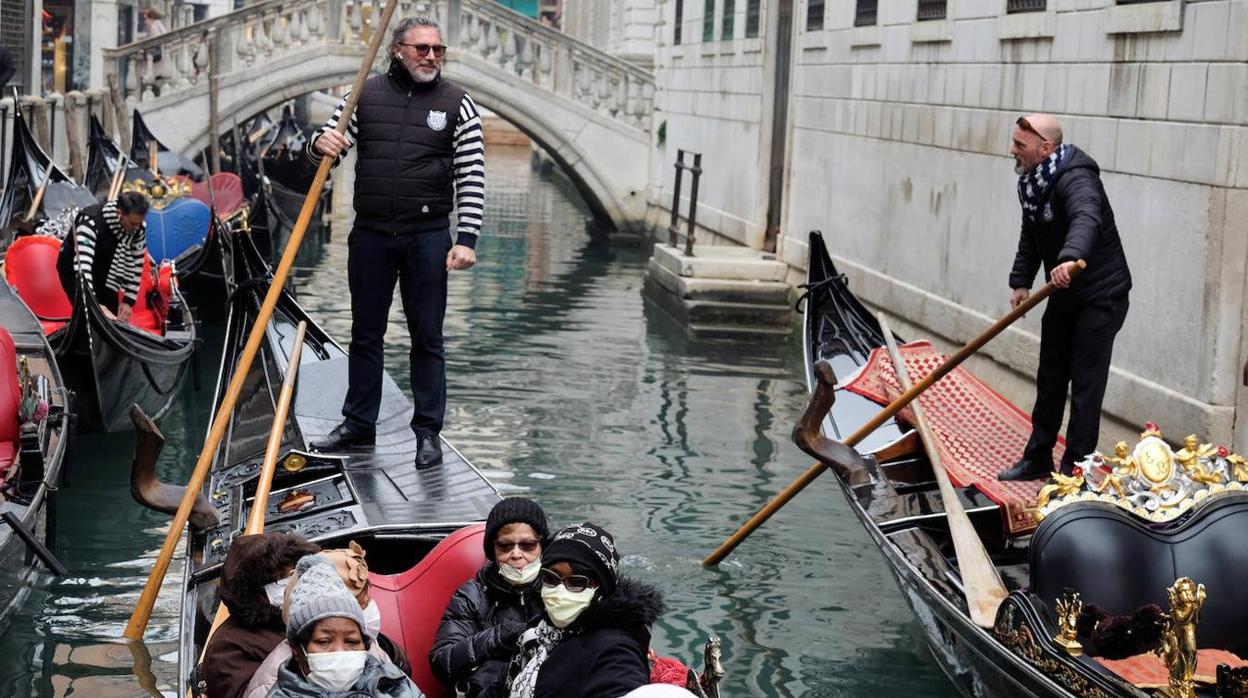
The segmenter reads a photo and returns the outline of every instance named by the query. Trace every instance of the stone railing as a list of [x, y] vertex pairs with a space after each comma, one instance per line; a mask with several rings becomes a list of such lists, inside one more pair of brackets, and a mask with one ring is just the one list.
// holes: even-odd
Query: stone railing
[[[263, 68], [278, 59], [336, 46], [363, 49], [372, 36], [381, 13], [381, 0], [264, 0], [246, 8], [114, 49], [104, 49], [106, 74], [117, 76], [121, 93], [132, 104], [168, 96], [206, 80], [214, 60], [218, 77]], [[471, 57], [550, 92], [644, 131], [648, 127], [653, 104], [654, 80], [650, 72], [572, 38], [488, 0], [449, 0], [433, 1], [399, 0], [396, 17], [424, 14], [436, 17], [445, 29], [449, 46], [448, 61]], [[385, 63], [384, 50], [377, 63]]]

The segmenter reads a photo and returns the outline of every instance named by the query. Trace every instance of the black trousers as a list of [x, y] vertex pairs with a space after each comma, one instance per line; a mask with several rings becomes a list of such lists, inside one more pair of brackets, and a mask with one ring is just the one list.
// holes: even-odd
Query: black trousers
[[1032, 433], [1023, 457], [1038, 465], [1052, 463], [1052, 452], [1057, 440], [1069, 388], [1071, 396], [1071, 414], [1067, 430], [1066, 450], [1061, 463], [1062, 472], [1069, 474], [1075, 462], [1096, 450], [1099, 433], [1101, 407], [1107, 383], [1114, 340], [1124, 321], [1129, 305], [1127, 295], [1091, 304], [1080, 304], [1072, 298], [1051, 297], [1042, 319], [1040, 358], [1036, 379], [1037, 395], [1032, 414]]
[[410, 338], [410, 382], [414, 406], [411, 427], [418, 436], [433, 436], [441, 431], [445, 414], [446, 392], [444, 347], [442, 329], [446, 306], [447, 288], [446, 260], [451, 244], [449, 229], [392, 235], [353, 230], [348, 237], [348, 279], [351, 296], [352, 324], [349, 351], [349, 384], [342, 411], [347, 424], [356, 429], [371, 429], [377, 422], [381, 398], [385, 334], [395, 285], [397, 281]]

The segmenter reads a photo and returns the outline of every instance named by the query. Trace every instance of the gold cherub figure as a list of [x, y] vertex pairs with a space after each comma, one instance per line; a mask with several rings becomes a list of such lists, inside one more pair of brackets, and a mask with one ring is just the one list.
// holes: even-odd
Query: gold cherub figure
[[1248, 460], [1236, 453], [1231, 453], [1226, 458], [1229, 465], [1229, 475], [1235, 480], [1242, 482], [1248, 482]]
[[1044, 508], [1053, 497], [1060, 498], [1077, 493], [1083, 486], [1085, 481], [1082, 473], [1068, 476], [1056, 471], [1051, 474], [1052, 481], [1041, 488], [1037, 496], [1037, 508]]
[[1157, 694], [1169, 698], [1195, 698], [1194, 681], [1197, 659], [1197, 649], [1195, 629], [1206, 595], [1204, 584], [1196, 584], [1191, 578], [1181, 577], [1167, 590], [1170, 606], [1170, 615], [1162, 635], [1162, 644], [1156, 651], [1168, 667], [1169, 673], [1168, 686]]
[[1078, 592], [1068, 592], [1056, 601], [1055, 608], [1058, 618], [1059, 634], [1053, 639], [1074, 657], [1082, 654], [1082, 646], [1077, 639], [1077, 623], [1083, 608], [1083, 603]]
[[1135, 477], [1137, 473], [1138, 468], [1134, 459], [1131, 455], [1130, 449], [1126, 441], [1120, 441], [1114, 446], [1115, 456], [1110, 456], [1106, 455], [1102, 457], [1103, 461], [1111, 464], [1114, 468], [1114, 473], [1120, 477]]
[[1211, 444], [1198, 444], [1198, 440], [1195, 434], [1188, 434], [1184, 439], [1184, 447], [1174, 454], [1174, 460], [1181, 465], [1192, 480], [1207, 484], [1219, 484], [1222, 479], [1216, 474], [1207, 472], [1201, 463], [1201, 459], [1210, 457], [1216, 453], [1217, 449]]

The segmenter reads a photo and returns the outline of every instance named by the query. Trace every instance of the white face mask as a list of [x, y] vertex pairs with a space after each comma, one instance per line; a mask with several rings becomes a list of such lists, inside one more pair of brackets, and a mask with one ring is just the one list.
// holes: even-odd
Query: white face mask
[[379, 608], [375, 600], [370, 600], [369, 604], [363, 609], [364, 625], [364, 633], [375, 639], [380, 632], [382, 620]]
[[287, 576], [276, 581], [268, 584], [264, 587], [266, 595], [270, 604], [278, 608], [282, 607], [286, 588], [291, 576]]
[[554, 626], [561, 629], [565, 628], [574, 622], [589, 606], [596, 593], [597, 588], [587, 588], [579, 592], [569, 592], [562, 583], [554, 587], [542, 587], [541, 596], [545, 609]]
[[306, 655], [309, 667], [308, 681], [316, 685], [335, 692], [344, 692], [350, 688], [363, 673], [367, 656], [367, 651], [337, 651], [339, 652], [310, 653]]
[[501, 576], [510, 584], [514, 586], [524, 586], [529, 584], [536, 579], [541, 570], [541, 561], [540, 558], [528, 564], [524, 568], [518, 569], [506, 564], [500, 565], [499, 571]]

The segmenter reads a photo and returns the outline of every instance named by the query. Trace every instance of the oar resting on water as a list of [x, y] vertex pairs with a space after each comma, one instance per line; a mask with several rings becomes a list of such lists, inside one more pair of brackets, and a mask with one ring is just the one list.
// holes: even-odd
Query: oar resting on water
[[[131, 474], [131, 494], [136, 501], [153, 510], [174, 515], [185, 493], [186, 487], [163, 483], [155, 474], [155, 466], [165, 441], [163, 435], [155, 424], [138, 405], [131, 405], [130, 416], [136, 430], [137, 440]], [[218, 516], [201, 491], [197, 497], [188, 520], [192, 526], [201, 530], [218, 524]]]

